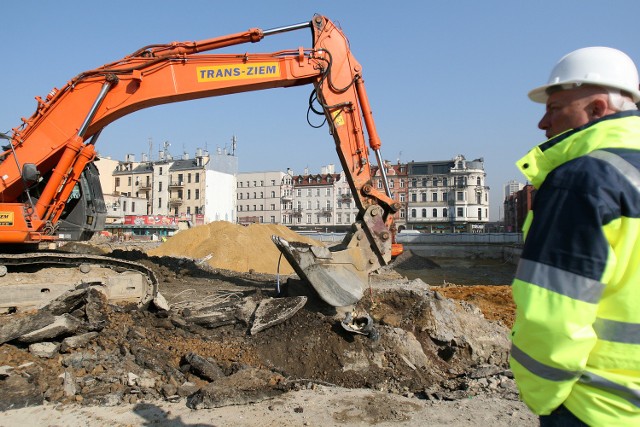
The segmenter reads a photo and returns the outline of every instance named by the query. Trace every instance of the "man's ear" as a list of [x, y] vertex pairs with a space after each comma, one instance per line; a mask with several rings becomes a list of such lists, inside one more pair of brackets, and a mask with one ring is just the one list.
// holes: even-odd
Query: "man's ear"
[[604, 97], [595, 97], [589, 105], [587, 110], [590, 115], [591, 120], [598, 119], [602, 117], [611, 113], [613, 111], [609, 109], [608, 100]]

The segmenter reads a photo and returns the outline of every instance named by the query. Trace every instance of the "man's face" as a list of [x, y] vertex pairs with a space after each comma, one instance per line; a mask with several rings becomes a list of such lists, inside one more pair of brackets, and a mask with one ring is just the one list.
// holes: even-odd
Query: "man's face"
[[579, 87], [578, 89], [564, 90], [552, 93], [548, 98], [546, 105], [546, 111], [538, 125], [540, 129], [544, 130], [547, 138], [551, 138], [567, 130], [572, 129], [587, 124], [591, 119], [588, 108], [592, 100], [590, 96], [584, 93]]

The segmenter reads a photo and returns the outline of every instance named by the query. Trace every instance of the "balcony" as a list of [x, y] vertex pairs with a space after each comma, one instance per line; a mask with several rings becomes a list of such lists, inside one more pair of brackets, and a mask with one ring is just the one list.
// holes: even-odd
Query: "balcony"
[[285, 210], [285, 213], [289, 213], [296, 217], [301, 217], [302, 215], [302, 208], [291, 208], [293, 209], [289, 209]]
[[169, 182], [169, 188], [180, 188], [184, 186], [184, 181], [173, 181], [173, 180]]
[[183, 204], [183, 200], [179, 198], [171, 198], [169, 201], [169, 205], [172, 206], [180, 206]]
[[147, 191], [151, 190], [152, 186], [151, 183], [141, 183], [138, 185], [138, 189], [142, 191]]
[[320, 214], [320, 215], [325, 216], [331, 216], [333, 213], [333, 209], [331, 208], [322, 208]]

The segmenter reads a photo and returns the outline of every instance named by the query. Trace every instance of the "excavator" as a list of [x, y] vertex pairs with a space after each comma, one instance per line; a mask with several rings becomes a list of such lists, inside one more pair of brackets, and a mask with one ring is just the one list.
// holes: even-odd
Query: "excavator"
[[[156, 296], [158, 282], [152, 271], [137, 263], [108, 256], [39, 251], [41, 247], [59, 242], [88, 240], [105, 225], [106, 210], [96, 166], [96, 143], [103, 129], [120, 118], [141, 109], [157, 105], [266, 89], [312, 85], [308, 111], [324, 116], [360, 214], [343, 241], [332, 247], [311, 246], [273, 236], [273, 241], [301, 279], [309, 283], [325, 302], [335, 307], [352, 306], [363, 297], [371, 273], [387, 264], [403, 250], [396, 242], [393, 214], [401, 208], [392, 198], [385, 174], [381, 190], [372, 184], [369, 150], [374, 152], [379, 168], [383, 173], [380, 138], [377, 133], [363, 79], [361, 66], [352, 55], [347, 38], [333, 22], [317, 14], [308, 22], [265, 30], [254, 28], [239, 33], [198, 41], [148, 45], [121, 59], [77, 75], [60, 88], [54, 88], [44, 98], [36, 97], [37, 110], [9, 133], [0, 135], [0, 221], [0, 312], [14, 312], [45, 304], [68, 290], [91, 285], [103, 286], [110, 301], [125, 301], [146, 304]], [[210, 53], [216, 50], [246, 43], [259, 43], [264, 37], [309, 28], [312, 34], [312, 47], [265, 53]]]

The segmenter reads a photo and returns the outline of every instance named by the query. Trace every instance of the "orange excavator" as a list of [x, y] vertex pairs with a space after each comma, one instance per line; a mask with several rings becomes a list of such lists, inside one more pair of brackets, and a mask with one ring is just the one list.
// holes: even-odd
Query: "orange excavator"
[[[133, 300], [143, 304], [157, 293], [154, 275], [137, 264], [109, 257], [20, 250], [46, 242], [87, 240], [104, 226], [106, 210], [95, 164], [97, 140], [102, 130], [110, 123], [132, 112], [156, 105], [272, 88], [313, 85], [309, 109], [326, 118], [342, 166], [360, 212], [351, 230], [340, 244], [332, 247], [315, 247], [287, 241], [274, 235], [273, 240], [300, 278], [309, 282], [323, 300], [336, 307], [350, 306], [362, 298], [370, 273], [389, 263], [403, 249], [396, 242], [393, 215], [401, 206], [393, 200], [384, 175], [384, 192], [372, 185], [369, 149], [374, 152], [381, 171], [380, 140], [376, 130], [362, 76], [362, 68], [351, 53], [347, 39], [340, 29], [324, 16], [316, 15], [308, 22], [263, 31], [259, 29], [193, 42], [179, 42], [146, 46], [119, 60], [79, 74], [60, 89], [53, 89], [44, 99], [37, 96], [37, 111], [9, 134], [0, 134], [5, 140], [0, 157], [0, 311], [13, 311], [42, 303], [71, 288], [88, 284], [104, 285], [111, 300]], [[215, 54], [206, 52], [245, 43], [257, 43], [267, 36], [308, 28], [312, 31], [313, 47], [267, 53]], [[29, 281], [24, 279], [24, 272], [33, 270], [35, 264], [74, 274], [31, 274], [42, 278]], [[22, 274], [19, 279], [12, 280], [12, 274]]]

